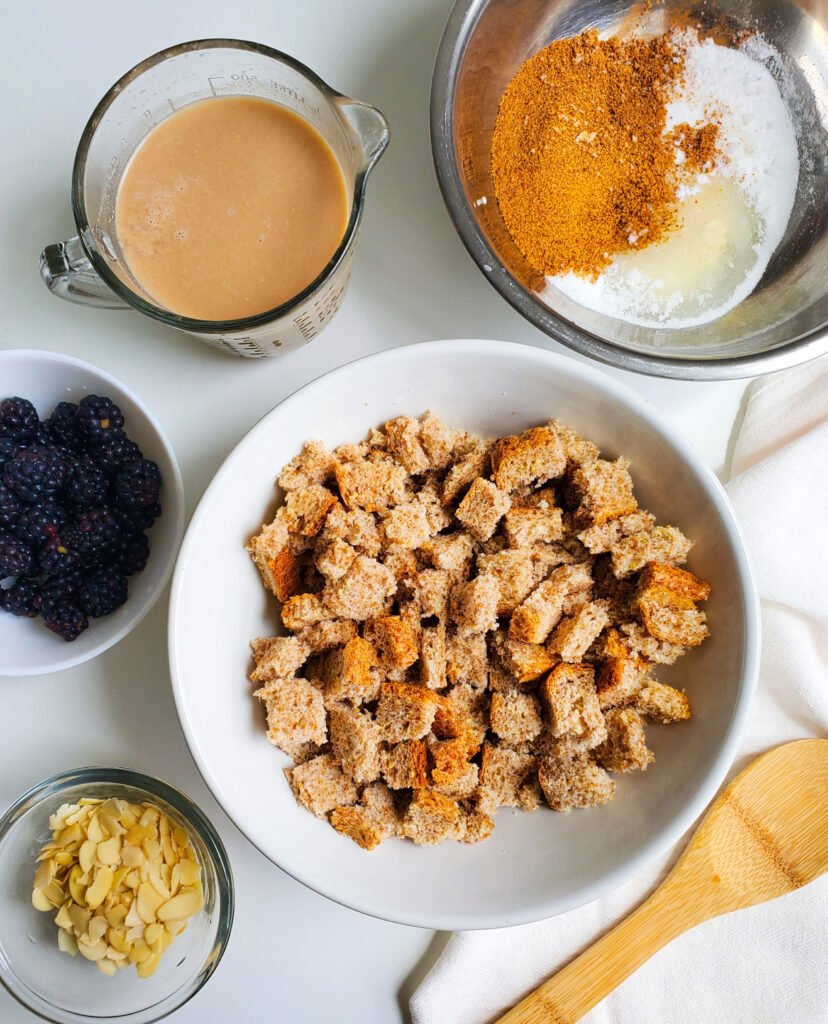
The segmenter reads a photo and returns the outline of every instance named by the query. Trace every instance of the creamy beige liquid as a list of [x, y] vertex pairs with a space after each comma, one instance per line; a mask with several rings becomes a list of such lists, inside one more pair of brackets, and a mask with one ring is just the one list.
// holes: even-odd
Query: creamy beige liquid
[[330, 260], [343, 236], [348, 218], [348, 198], [343, 173], [329, 145], [309, 123], [280, 105], [252, 97], [222, 97], [198, 102], [177, 111], [152, 130], [131, 159], [118, 192], [116, 214], [117, 231], [126, 262], [138, 283], [157, 303], [178, 314], [200, 319], [227, 320], [262, 313], [293, 297], [314, 280]]

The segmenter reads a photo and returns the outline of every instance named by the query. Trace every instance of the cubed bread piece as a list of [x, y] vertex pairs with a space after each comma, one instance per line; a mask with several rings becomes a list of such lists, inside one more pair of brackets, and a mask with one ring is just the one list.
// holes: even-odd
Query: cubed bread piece
[[578, 503], [575, 513], [575, 524], [583, 530], [632, 513], [637, 510], [637, 503], [633, 495], [633, 484], [628, 471], [629, 461], [621, 457], [613, 462], [600, 459], [578, 465], [571, 473], [571, 484]]
[[[480, 744], [485, 739], [489, 724], [489, 698], [487, 694], [465, 684], [452, 687], [443, 698], [453, 714], [460, 724], [461, 729], [455, 729], [453, 734], [457, 736], [461, 730]], [[434, 727], [436, 732], [438, 719], [436, 717]]]
[[442, 784], [432, 783], [432, 789], [454, 800], [465, 800], [472, 796], [479, 784], [479, 766], [473, 762], [466, 762], [461, 771], [455, 774], [447, 781]]
[[677, 528], [670, 526], [661, 526], [627, 536], [620, 540], [612, 547], [611, 554], [613, 571], [616, 577], [622, 578], [640, 570], [649, 562], [656, 562], [673, 566], [683, 563], [686, 559], [692, 544]]
[[419, 845], [435, 845], [451, 837], [456, 828], [461, 815], [460, 809], [456, 802], [442, 794], [429, 789], [416, 790], [403, 819], [402, 832], [415, 843]]
[[284, 601], [297, 592], [300, 584], [298, 561], [288, 545], [288, 532], [283, 516], [277, 515], [273, 522], [263, 527], [261, 532], [249, 541], [247, 549], [262, 578], [265, 587], [273, 593], [279, 601]]
[[595, 759], [606, 771], [623, 773], [635, 770], [645, 770], [654, 760], [654, 756], [647, 746], [643, 721], [640, 714], [632, 708], [612, 708], [606, 714], [607, 739], [595, 751]]
[[346, 510], [340, 505], [335, 505], [329, 513], [320, 536], [320, 543], [327, 543], [337, 540], [345, 541], [359, 553], [371, 557], [376, 557], [382, 549], [382, 541], [375, 516], [370, 512], [360, 509]]
[[472, 483], [476, 478], [486, 476], [490, 468], [490, 454], [492, 445], [490, 441], [475, 440], [469, 450], [459, 459], [454, 461], [443, 482], [442, 500], [444, 504], [449, 504], [455, 501]]
[[371, 621], [371, 637], [385, 666], [398, 669], [404, 669], [415, 663], [419, 656], [418, 636], [410, 623], [397, 616], [382, 616]]
[[431, 564], [436, 569], [446, 571], [456, 576], [465, 578], [468, 574], [472, 562], [474, 542], [469, 534], [464, 532], [443, 536], [437, 536], [432, 538], [421, 547], [421, 553]]
[[285, 504], [287, 525], [290, 532], [306, 537], [314, 537], [319, 534], [331, 509], [338, 503], [336, 495], [321, 484], [313, 484], [305, 488], [287, 492]]
[[251, 681], [258, 683], [288, 678], [294, 675], [305, 662], [309, 653], [308, 647], [296, 637], [272, 637], [253, 640], [250, 644], [255, 665], [254, 669], [250, 676]]
[[372, 850], [387, 838], [400, 834], [401, 823], [394, 804], [393, 796], [385, 783], [375, 782], [364, 789], [359, 805], [352, 807], [341, 807], [334, 810], [331, 815], [331, 824], [336, 830], [350, 838], [365, 850]]
[[485, 634], [461, 635], [454, 631], [449, 631], [446, 638], [447, 678], [452, 685], [465, 683], [477, 689], [485, 689], [488, 681], [488, 655]]
[[299, 639], [308, 646], [312, 654], [319, 654], [333, 648], [343, 646], [357, 635], [357, 626], [352, 620], [332, 619], [327, 619], [305, 627], [298, 633]]
[[371, 670], [376, 665], [377, 657], [374, 646], [363, 638], [356, 636], [343, 646], [330, 652], [324, 659], [321, 674], [325, 687], [325, 695], [335, 700], [348, 700], [357, 705], [377, 697], [377, 689]]
[[509, 626], [509, 637], [519, 642], [533, 644], [542, 644], [561, 618], [563, 603], [563, 596], [560, 586], [553, 581], [548, 580], [541, 583], [513, 612]]
[[477, 566], [479, 573], [493, 576], [500, 585], [501, 597], [498, 608], [498, 615], [510, 615], [534, 588], [536, 582], [534, 565], [531, 552], [522, 550], [507, 550], [494, 554], [480, 555], [477, 560]]
[[340, 579], [347, 571], [353, 563], [357, 556], [356, 550], [344, 540], [337, 538], [326, 543], [318, 545], [314, 557], [314, 563], [319, 573], [325, 577], [334, 580]]
[[646, 631], [659, 641], [684, 647], [698, 646], [709, 634], [704, 613], [693, 606], [681, 607], [679, 603], [690, 599], [676, 597], [671, 599], [674, 603], [662, 603], [661, 599], [650, 592], [639, 596], [637, 603], [639, 613]]
[[386, 550], [381, 556], [382, 563], [390, 569], [398, 584], [410, 585], [410, 583], [416, 575], [419, 568], [419, 563], [414, 551], [398, 545], [394, 545]]
[[278, 478], [279, 486], [286, 491], [300, 490], [315, 484], [322, 484], [333, 476], [334, 456], [320, 440], [312, 440], [305, 443], [302, 449], [282, 470]]
[[605, 804], [614, 796], [616, 782], [585, 752], [574, 752], [568, 747], [559, 751], [555, 747], [541, 760], [538, 772], [538, 778], [547, 802], [552, 810], [562, 812], [575, 808], [584, 808]]
[[655, 526], [655, 518], [647, 511], [640, 509], [630, 514], [610, 520], [582, 531], [576, 536], [593, 555], [608, 552], [616, 545], [624, 539], [640, 533], [649, 531]]
[[458, 825], [456, 838], [461, 842], [469, 844], [483, 841], [490, 836], [494, 828], [494, 821], [490, 816], [477, 809], [464, 810]]
[[382, 733], [382, 739], [390, 744], [410, 740], [422, 739], [430, 731], [437, 709], [437, 701], [434, 694], [425, 687], [403, 683], [386, 683], [382, 685], [376, 715], [376, 719]]
[[534, 740], [541, 733], [543, 726], [540, 701], [533, 694], [515, 691], [494, 693], [491, 699], [491, 729], [505, 743], [513, 746]]
[[445, 626], [440, 623], [432, 627], [424, 627], [420, 634], [420, 682], [431, 690], [439, 690], [447, 686], [447, 666], [446, 635]]
[[460, 432], [445, 425], [435, 416], [430, 412], [426, 412], [420, 423], [420, 442], [427, 455], [431, 470], [445, 470], [450, 466], [454, 447]]
[[600, 450], [595, 444], [584, 439], [571, 428], [557, 420], [552, 420], [549, 424], [557, 433], [563, 447], [568, 467], [572, 467], [581, 463], [596, 460], [600, 455]]
[[422, 485], [415, 496], [414, 501], [425, 509], [426, 517], [432, 535], [437, 534], [451, 525], [453, 521], [453, 515], [450, 509], [442, 504], [442, 481], [437, 473], [431, 472], [422, 478]]
[[639, 589], [640, 595], [649, 591], [666, 591], [678, 598], [682, 598], [692, 602], [704, 601], [708, 599], [711, 589], [710, 584], [698, 578], [692, 573], [672, 565], [651, 561], [645, 567], [641, 574]]
[[255, 696], [264, 701], [267, 717], [267, 736], [269, 741], [291, 756], [298, 758], [304, 757], [314, 747], [323, 745], [327, 738], [326, 714], [321, 692], [308, 681], [301, 678], [292, 678], [268, 683], [266, 687], [256, 691]]
[[429, 754], [432, 764], [432, 779], [435, 785], [445, 785], [455, 780], [465, 773], [467, 764], [480, 751], [480, 744], [469, 734], [461, 731], [457, 736], [442, 740], [432, 736], [428, 736], [428, 744]]
[[391, 745], [383, 752], [381, 760], [383, 776], [389, 788], [394, 790], [411, 788], [418, 789], [428, 785], [427, 748], [424, 740], [413, 740]]
[[560, 622], [553, 633], [547, 646], [550, 653], [559, 655], [564, 662], [579, 662], [610, 620], [606, 608], [599, 602], [586, 602], [571, 615]]
[[344, 773], [358, 784], [364, 784], [378, 779], [380, 772], [380, 748], [381, 736], [380, 729], [369, 713], [344, 704], [330, 708], [328, 726], [330, 742], [334, 756], [341, 765]]
[[554, 663], [553, 659], [542, 645], [524, 643], [510, 638], [501, 645], [500, 654], [503, 666], [517, 682], [523, 684], [537, 679], [552, 667]]
[[328, 582], [323, 593], [323, 599], [331, 614], [337, 617], [359, 621], [381, 615], [385, 612], [390, 599], [396, 592], [397, 582], [392, 571], [381, 563], [366, 556], [359, 556], [341, 579]]
[[688, 719], [692, 716], [688, 699], [683, 692], [649, 678], [634, 697], [633, 702], [634, 707], [641, 713], [665, 724]]
[[645, 676], [645, 670], [639, 662], [629, 657], [610, 657], [601, 662], [596, 681], [596, 688], [600, 706], [603, 711], [610, 708], [621, 707], [629, 704], [640, 689]]
[[416, 501], [412, 501], [397, 506], [390, 511], [383, 521], [383, 530], [387, 543], [411, 550], [417, 549], [431, 537], [432, 532], [425, 505]]
[[452, 586], [452, 576], [446, 569], [423, 569], [414, 577], [413, 586], [413, 593], [418, 604], [422, 618], [436, 617], [440, 622], [445, 622], [448, 616], [448, 607], [449, 593]]
[[324, 753], [301, 764], [286, 769], [285, 773], [298, 802], [318, 817], [325, 818], [334, 808], [356, 804], [358, 792], [351, 779], [346, 776], [332, 754]]
[[540, 543], [549, 543], [557, 541], [563, 536], [563, 521], [561, 509], [554, 506], [540, 507], [513, 507], [506, 512], [504, 519], [504, 533], [511, 548], [531, 548]]
[[500, 490], [496, 485], [478, 476], [473, 482], [456, 510], [456, 517], [469, 531], [475, 539], [482, 542], [488, 540], [494, 533], [499, 522], [512, 505], [508, 494]]
[[495, 746], [488, 742], [483, 745], [480, 773], [480, 782], [477, 793], [477, 807], [484, 813], [490, 815], [500, 806], [518, 807], [520, 803], [520, 790], [537, 765], [537, 760], [532, 754], [515, 750], [507, 746]]
[[565, 472], [566, 460], [563, 446], [556, 430], [549, 426], [530, 428], [520, 435], [503, 438], [495, 444], [491, 457], [493, 474], [498, 487], [508, 492], [520, 487], [558, 478]]
[[409, 499], [408, 477], [404, 468], [395, 462], [385, 461], [373, 462], [367, 461], [338, 463], [334, 467], [336, 481], [343, 502], [348, 509], [359, 508], [369, 512], [380, 512], [392, 506], [403, 503]]
[[397, 460], [409, 474], [421, 474], [430, 468], [430, 461], [421, 443], [420, 438], [421, 425], [417, 420], [407, 416], [401, 416], [386, 422], [385, 428], [389, 449]]
[[685, 653], [685, 647], [661, 641], [649, 635], [640, 624], [641, 623], [622, 623], [619, 628], [622, 643], [631, 656], [656, 664], [672, 664]]
[[282, 622], [286, 628], [294, 632], [331, 617], [330, 613], [317, 595], [307, 593], [294, 595], [283, 603], [281, 611]]
[[524, 783], [521, 787], [518, 793], [518, 805], [521, 810], [527, 812], [537, 809], [540, 805], [543, 799], [543, 793], [537, 775], [531, 775]]
[[489, 632], [497, 626], [497, 611], [500, 601], [500, 585], [493, 576], [483, 575], [477, 577], [469, 582], [456, 585], [451, 592], [451, 616], [459, 634], [464, 635]]
[[568, 735], [578, 737], [604, 730], [604, 724], [594, 683], [594, 671], [592, 666], [560, 663], [549, 674], [540, 685], [540, 696], [547, 710], [551, 735], [557, 738]]

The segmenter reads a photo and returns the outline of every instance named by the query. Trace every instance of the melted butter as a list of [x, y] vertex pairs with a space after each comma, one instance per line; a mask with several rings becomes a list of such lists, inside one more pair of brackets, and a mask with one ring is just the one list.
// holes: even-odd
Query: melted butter
[[724, 304], [756, 264], [761, 225], [743, 190], [731, 179], [715, 176], [704, 181], [695, 194], [689, 195], [681, 202], [679, 227], [664, 241], [631, 253], [618, 256], [605, 274], [610, 288], [629, 287], [638, 294], [638, 302], [657, 317], [686, 318], [699, 316]]

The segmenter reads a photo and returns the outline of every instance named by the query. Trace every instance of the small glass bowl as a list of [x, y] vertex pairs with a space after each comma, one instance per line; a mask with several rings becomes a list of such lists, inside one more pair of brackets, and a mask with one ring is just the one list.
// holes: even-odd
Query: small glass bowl
[[[189, 1000], [206, 982], [219, 963], [228, 942], [234, 915], [234, 887], [228, 858], [220, 838], [206, 817], [186, 796], [160, 780], [129, 769], [90, 767], [57, 774], [21, 795], [0, 819], [0, 980], [13, 997], [37, 1015], [56, 1024], [90, 1024], [95, 1021], [116, 1020], [125, 1024], [149, 1024], [170, 1014]], [[162, 957], [154, 975], [140, 980], [132, 966], [109, 978], [80, 956], [72, 957], [59, 951], [54, 915], [36, 911], [30, 902], [36, 861], [42, 844], [51, 838], [48, 820], [61, 804], [77, 802], [81, 797], [113, 797], [133, 802], [151, 802], [188, 831], [202, 868], [204, 905]]]

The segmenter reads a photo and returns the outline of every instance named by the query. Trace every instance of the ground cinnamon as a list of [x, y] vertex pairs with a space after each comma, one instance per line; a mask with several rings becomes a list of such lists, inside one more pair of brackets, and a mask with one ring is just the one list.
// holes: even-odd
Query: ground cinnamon
[[492, 166], [496, 197], [508, 230], [530, 264], [546, 276], [572, 272], [594, 279], [615, 255], [659, 241], [678, 224], [677, 147], [682, 149], [687, 170], [700, 170], [714, 161], [717, 125], [681, 125], [666, 134], [666, 108], [674, 89], [681, 83], [684, 65], [683, 53], [667, 37], [600, 40], [596, 29], [554, 42], [524, 63], [502, 97], [493, 137]]

